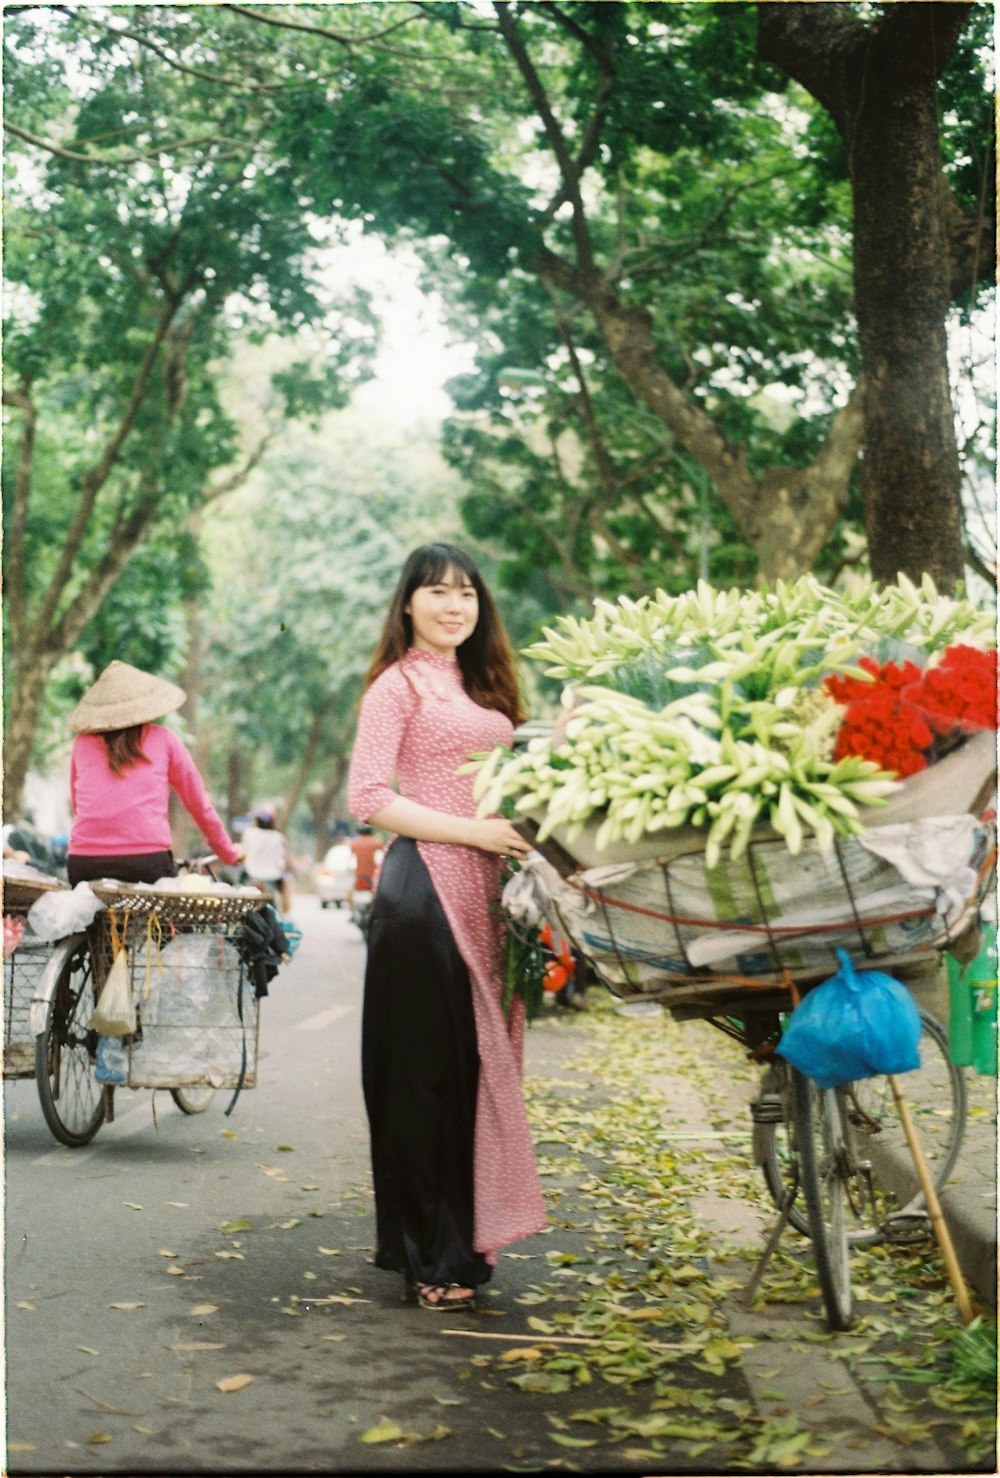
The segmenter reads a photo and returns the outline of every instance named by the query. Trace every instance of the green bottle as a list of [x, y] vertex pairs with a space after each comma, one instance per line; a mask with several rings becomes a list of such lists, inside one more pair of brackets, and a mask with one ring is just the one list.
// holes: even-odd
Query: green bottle
[[996, 926], [984, 926], [981, 948], [966, 970], [966, 980], [971, 997], [973, 1064], [978, 1074], [996, 1077], [998, 1072], [998, 1019], [997, 1004], [998, 951]]
[[945, 956], [949, 993], [948, 1036], [948, 1053], [951, 1063], [961, 1067], [969, 1067], [974, 1063], [972, 996], [965, 972], [953, 955], [947, 952]]

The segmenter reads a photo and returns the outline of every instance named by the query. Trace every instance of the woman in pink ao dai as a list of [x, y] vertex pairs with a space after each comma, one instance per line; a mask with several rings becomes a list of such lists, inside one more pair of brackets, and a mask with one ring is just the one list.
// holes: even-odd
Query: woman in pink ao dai
[[376, 1209], [376, 1266], [403, 1274], [406, 1286], [425, 1308], [470, 1307], [477, 1287], [489, 1279], [500, 1247], [543, 1229], [545, 1212], [521, 1087], [524, 1017], [519, 998], [505, 1019], [500, 1000], [497, 904], [501, 856], [524, 857], [529, 847], [506, 819], [477, 819], [471, 777], [455, 774], [471, 755], [511, 741], [514, 725], [523, 718], [512, 655], [491, 595], [471, 558], [449, 544], [429, 544], [412, 551], [401, 574], [368, 676], [350, 768], [347, 797], [353, 817], [395, 834], [383, 860], [370, 923], [362, 1031], [362, 1080], [369, 1122]]

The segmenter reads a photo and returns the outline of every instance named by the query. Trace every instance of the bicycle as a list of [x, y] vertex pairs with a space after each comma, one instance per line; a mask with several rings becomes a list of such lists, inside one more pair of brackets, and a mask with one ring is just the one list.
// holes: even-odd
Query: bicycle
[[[44, 1118], [55, 1138], [73, 1149], [90, 1143], [103, 1124], [113, 1121], [115, 1087], [165, 1087], [182, 1114], [196, 1115], [208, 1110], [219, 1087], [252, 1087], [255, 1080], [259, 1008], [246, 1006], [247, 969], [234, 944], [244, 915], [267, 906], [263, 895], [168, 892], [134, 885], [102, 882], [90, 885], [106, 907], [88, 928], [51, 944], [26, 945], [36, 965], [26, 1012], [23, 988], [19, 990], [17, 956], [25, 941], [5, 961], [5, 1076], [34, 1077]], [[191, 1020], [193, 1013], [175, 1005], [171, 1025], [170, 990], [158, 991], [155, 1005], [167, 1004], [164, 1021], [156, 1020], [150, 1003], [151, 981], [164, 974], [160, 954], [178, 942], [200, 934], [217, 956], [205, 966], [219, 976], [230, 1010], [215, 1021]], [[140, 1019], [138, 1035], [126, 1040], [124, 1076], [103, 1082], [98, 1075], [99, 1048], [102, 1040], [90, 1025], [95, 1004], [115, 954], [116, 923], [118, 916]], [[24, 914], [39, 889], [20, 883], [5, 879], [4, 910], [21, 901]], [[223, 1036], [226, 1053], [212, 1066], [194, 1049], [210, 1032], [215, 1040]], [[180, 864], [180, 876], [209, 869], [214, 857]], [[188, 1065], [171, 1060], [171, 1048], [188, 1047]], [[177, 977], [190, 984], [192, 965], [179, 962]], [[8, 1070], [8, 1052], [19, 1036], [22, 1049]], [[35, 1051], [29, 1068], [23, 1046], [29, 1039]]]
[[[787, 1224], [810, 1239], [828, 1324], [835, 1331], [849, 1328], [854, 1318], [849, 1252], [876, 1241], [907, 1242], [930, 1233], [924, 1197], [889, 1078], [869, 1078], [824, 1091], [775, 1053], [785, 1018], [801, 995], [827, 978], [833, 967], [833, 945], [849, 939], [858, 961], [901, 976], [920, 968], [970, 924], [995, 873], [995, 831], [987, 819], [978, 838], [973, 878], [959, 918], [946, 928], [935, 921], [934, 905], [918, 898], [911, 907], [875, 917], [865, 912], [851, 889], [849, 868], [837, 852], [850, 917], [807, 924], [777, 921], [769, 901], [765, 865], [756, 856], [778, 846], [768, 838], [747, 848], [744, 879], [729, 870], [726, 886], [744, 886], [738, 921], [727, 922], [676, 905], [678, 896], [690, 898], [693, 870], [704, 866], [697, 846], [581, 882], [579, 866], [556, 837], [539, 845], [549, 895], [544, 914], [576, 947], [611, 994], [621, 999], [660, 1001], [676, 1020], [702, 1019], [738, 1040], [765, 1072], [752, 1109], [753, 1155], [780, 1215], [752, 1282], [756, 1283]], [[964, 1072], [950, 1062], [945, 1028], [927, 1011], [921, 1010], [921, 1067], [898, 1080], [922, 1133], [934, 1192], [944, 1186], [960, 1154], [967, 1108]], [[723, 973], [690, 961], [692, 942], [710, 935], [713, 943], [728, 930], [738, 931], [740, 946], [733, 963], [755, 973]], [[886, 939], [902, 942], [902, 952], [887, 951]]]
[[[852, 1249], [884, 1241], [903, 1244], [924, 1240], [930, 1231], [925, 1199], [887, 1076], [857, 1080], [833, 1089], [822, 1089], [772, 1050], [780, 1039], [782, 1016], [774, 1013], [766, 1022], [767, 1040], [751, 1052], [766, 1065], [759, 1093], [750, 1106], [754, 1163], [760, 1168], [768, 1192], [780, 1214], [759, 1273], [786, 1222], [810, 1239], [828, 1322], [833, 1330], [847, 1330], [854, 1320], [848, 1255]], [[949, 1060], [946, 1030], [931, 1012], [918, 1007], [921, 1022], [920, 1067], [905, 1075], [906, 1095], [921, 1126], [924, 1152], [935, 1191], [941, 1190], [954, 1168], [962, 1146], [967, 1112], [965, 1073]], [[735, 1017], [707, 1018], [709, 1022], [748, 1044], [746, 1024]]]

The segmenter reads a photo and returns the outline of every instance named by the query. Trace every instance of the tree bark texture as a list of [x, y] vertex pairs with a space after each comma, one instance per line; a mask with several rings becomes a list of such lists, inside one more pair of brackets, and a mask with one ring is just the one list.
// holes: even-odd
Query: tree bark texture
[[963, 3], [916, 3], [900, 0], [875, 21], [861, 21], [844, 5], [765, 2], [759, 6], [758, 50], [807, 88], [830, 113], [847, 148], [852, 183], [855, 305], [865, 388], [861, 479], [871, 568], [876, 580], [892, 583], [900, 572], [915, 580], [928, 571], [942, 590], [952, 590], [964, 571], [959, 463], [947, 360], [946, 318], [951, 295], [937, 111], [937, 80], [972, 7]]
[[39, 653], [28, 663], [19, 668], [17, 682], [6, 704], [3, 776], [3, 813], [5, 821], [19, 821], [22, 797], [31, 759], [33, 738], [45, 688], [58, 654]]

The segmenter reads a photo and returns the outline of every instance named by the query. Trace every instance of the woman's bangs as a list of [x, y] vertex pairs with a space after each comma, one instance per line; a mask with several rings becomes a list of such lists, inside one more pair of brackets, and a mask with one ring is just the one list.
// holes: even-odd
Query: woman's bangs
[[475, 586], [477, 585], [475, 568], [461, 551], [445, 546], [429, 546], [416, 570], [414, 588], [437, 585], [442, 582], [450, 570], [454, 570]]

